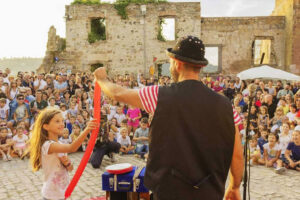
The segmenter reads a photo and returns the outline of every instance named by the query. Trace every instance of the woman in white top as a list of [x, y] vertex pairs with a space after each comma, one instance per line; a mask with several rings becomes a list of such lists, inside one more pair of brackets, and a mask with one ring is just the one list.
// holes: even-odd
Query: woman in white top
[[14, 81], [10, 83], [10, 87], [7, 95], [10, 100], [13, 100], [18, 93], [19, 92], [17, 87], [17, 83]]

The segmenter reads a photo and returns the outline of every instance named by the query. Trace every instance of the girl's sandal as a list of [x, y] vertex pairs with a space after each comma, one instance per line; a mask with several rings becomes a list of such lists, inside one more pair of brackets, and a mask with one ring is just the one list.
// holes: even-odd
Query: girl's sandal
[[12, 159], [13, 158], [9, 155], [7, 155], [7, 158], [10, 162]]
[[3, 161], [6, 161], [4, 162], [8, 161], [8, 159], [6, 155], [4, 153], [3, 157]]

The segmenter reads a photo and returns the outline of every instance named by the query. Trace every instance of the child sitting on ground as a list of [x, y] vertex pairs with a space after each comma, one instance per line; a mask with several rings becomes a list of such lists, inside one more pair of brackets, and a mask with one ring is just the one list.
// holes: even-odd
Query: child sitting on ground
[[285, 157], [287, 161], [286, 162], [288, 168], [298, 170], [296, 171], [300, 171], [300, 132], [299, 130], [295, 130], [292, 134], [292, 142], [289, 143], [287, 148], [285, 152]]
[[256, 137], [252, 137], [249, 141], [249, 152], [248, 157], [249, 155], [248, 159], [250, 159], [250, 163], [251, 165], [256, 164], [258, 164], [258, 160], [259, 160], [261, 156], [260, 151], [258, 144], [257, 138]]
[[281, 149], [281, 153], [280, 158], [277, 162], [278, 166], [277, 165], [276, 173], [280, 174], [285, 171], [285, 168], [283, 168], [284, 164], [288, 162], [287, 161], [285, 157], [285, 152], [287, 148], [287, 147], [290, 142], [292, 138], [291, 134], [290, 133], [290, 128], [288, 123], [283, 123], [282, 127], [282, 131], [279, 135], [279, 145]]
[[269, 130], [265, 129], [260, 132], [261, 136], [258, 140], [258, 145], [260, 149], [261, 158], [263, 158], [264, 152], [264, 150], [263, 145], [267, 143], [268, 143], [268, 131]]
[[274, 133], [270, 133], [268, 137], [268, 143], [267, 143], [263, 145], [264, 153], [264, 158], [258, 160], [258, 163], [266, 166], [267, 167], [275, 167], [277, 166], [276, 163], [279, 158], [281, 151], [279, 146], [277, 143], [277, 138], [275, 134]]
[[121, 145], [120, 152], [122, 152], [122, 154], [133, 154], [134, 146], [131, 145], [131, 143], [130, 139], [128, 135], [128, 131], [127, 128], [124, 127], [120, 129], [121, 136], [118, 138], [117, 142]]
[[21, 158], [24, 153], [26, 149], [26, 143], [28, 139], [29, 139], [27, 135], [24, 134], [24, 127], [22, 126], [18, 126], [16, 129], [16, 134], [13, 138], [14, 144], [14, 151], [17, 152], [18, 156]]
[[72, 142], [72, 140], [69, 134], [69, 130], [66, 128], [64, 128], [63, 132], [62, 137], [59, 138], [60, 143], [65, 144], [71, 144]]
[[12, 160], [12, 157], [10, 156], [12, 145], [13, 147], [13, 142], [9, 136], [8, 135], [8, 128], [6, 127], [1, 127], [0, 130], [0, 152], [4, 161]]

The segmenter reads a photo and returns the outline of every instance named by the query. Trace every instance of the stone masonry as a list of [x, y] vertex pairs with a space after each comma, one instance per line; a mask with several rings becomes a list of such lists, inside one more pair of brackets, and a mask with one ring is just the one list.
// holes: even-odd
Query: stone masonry
[[[96, 64], [100, 63], [107, 67], [109, 74], [126, 73], [137, 73], [139, 70], [147, 75], [150, 67], [169, 62], [164, 50], [175, 45], [175, 41], [168, 41], [164, 42], [157, 39], [160, 18], [169, 17], [175, 19], [175, 34], [177, 38], [182, 36], [193, 35], [200, 37], [207, 46], [219, 47], [219, 72], [228, 73], [232, 74], [254, 66], [253, 57], [254, 40], [266, 39], [271, 40], [271, 44], [270, 65], [279, 68], [296, 73], [300, 73], [300, 49], [299, 23], [300, 7], [299, 0], [277, 0], [275, 9], [271, 17], [249, 17], [211, 18], [201, 17], [201, 8], [199, 2], [186, 2], [151, 4], [146, 4], [146, 13], [144, 16], [141, 11], [141, 5], [135, 4], [131, 4], [125, 9], [128, 15], [128, 19], [124, 20], [118, 15], [116, 10], [112, 4], [105, 4], [88, 6], [86, 5], [72, 5], [66, 6], [66, 50], [58, 54], [59, 61], [56, 65], [68, 66], [75, 70], [80, 70], [89, 71], [92, 64]], [[91, 29], [91, 20], [96, 18], [105, 18], [106, 24], [106, 40], [98, 41], [92, 44], [88, 43], [88, 35]], [[49, 71], [51, 67], [51, 63], [44, 62], [42, 67], [39, 71]], [[49, 55], [49, 47], [45, 55]]]

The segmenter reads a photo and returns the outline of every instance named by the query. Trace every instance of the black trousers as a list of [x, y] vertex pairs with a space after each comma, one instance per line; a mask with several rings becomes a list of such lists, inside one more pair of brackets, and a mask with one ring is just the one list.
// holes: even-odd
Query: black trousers
[[115, 152], [113, 153], [118, 153], [121, 147], [121, 145], [119, 143], [115, 142], [106, 142], [108, 143], [104, 143], [100, 146], [95, 146], [95, 147], [91, 156], [90, 161], [90, 162], [93, 167], [94, 168], [98, 168], [100, 167], [104, 156], [109, 154], [110, 153]]

